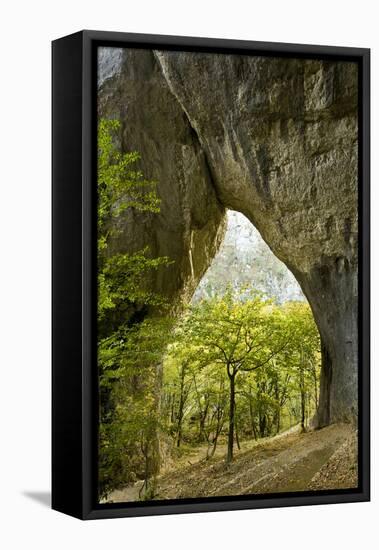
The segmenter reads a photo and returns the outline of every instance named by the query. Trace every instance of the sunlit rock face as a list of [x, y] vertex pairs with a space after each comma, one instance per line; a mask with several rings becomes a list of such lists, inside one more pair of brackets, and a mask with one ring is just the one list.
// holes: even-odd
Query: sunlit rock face
[[188, 302], [221, 243], [225, 228], [225, 209], [217, 198], [205, 155], [181, 106], [171, 92], [153, 52], [146, 50], [123, 50], [121, 59], [116, 55], [113, 48], [101, 48], [99, 54], [99, 75], [103, 75], [113, 67], [109, 77], [99, 81], [98, 108], [99, 116], [119, 119], [122, 124], [120, 144], [123, 151], [138, 151], [142, 157], [139, 166], [146, 178], [157, 182], [157, 191], [161, 201], [159, 214], [144, 213], [128, 210], [122, 222], [122, 232], [112, 246], [118, 251], [136, 252], [148, 245], [152, 257], [167, 256], [174, 262], [168, 267], [163, 267], [151, 276], [149, 283], [153, 289], [166, 297], [174, 310], [180, 308], [181, 303]]
[[129, 50], [123, 52], [121, 65], [112, 77], [104, 81], [99, 94], [100, 115], [120, 118], [123, 122], [122, 146], [127, 150], [135, 149], [142, 153], [142, 166], [147, 176], [158, 180], [162, 203], [162, 212], [156, 219], [126, 218], [124, 235], [117, 247], [138, 247], [147, 242], [155, 253], [166, 254], [176, 260], [169, 275], [162, 276], [152, 283], [176, 300], [188, 299], [217, 250], [223, 234], [224, 208], [240, 211], [253, 223], [276, 256], [285, 263], [295, 276], [312, 307], [322, 340], [323, 364], [318, 425], [324, 425], [334, 421], [355, 419], [357, 412], [357, 89], [357, 65], [350, 63], [278, 58]]
[[107, 79], [111, 78], [116, 75], [120, 74], [122, 67], [123, 54], [124, 50], [122, 48], [105, 47], [99, 48], [98, 59], [98, 86], [101, 86]]

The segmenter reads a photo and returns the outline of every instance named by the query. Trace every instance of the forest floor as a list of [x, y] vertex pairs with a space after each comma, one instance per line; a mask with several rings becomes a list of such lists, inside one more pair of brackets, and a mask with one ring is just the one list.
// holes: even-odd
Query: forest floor
[[[171, 499], [302, 491], [309, 490], [351, 488], [357, 487], [357, 433], [349, 424], [335, 424], [323, 429], [301, 433], [297, 427], [276, 436], [255, 441], [245, 441], [241, 443], [241, 450], [236, 449], [233, 463], [227, 466], [225, 462], [226, 445], [219, 445], [214, 457], [208, 461], [204, 459], [206, 452], [206, 446], [196, 447], [186, 451], [181, 457], [167, 465], [157, 480], [156, 500]], [[108, 502], [138, 501], [142, 480], [134, 484], [113, 492], [109, 497]]]

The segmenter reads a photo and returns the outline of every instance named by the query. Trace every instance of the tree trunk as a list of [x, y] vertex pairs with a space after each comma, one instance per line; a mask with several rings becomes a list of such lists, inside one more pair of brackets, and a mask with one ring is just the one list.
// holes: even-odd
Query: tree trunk
[[182, 437], [182, 417], [180, 417], [178, 421], [177, 437], [177, 441], [176, 445], [178, 449], [179, 448], [181, 443]]
[[256, 441], [258, 438], [257, 431], [255, 423], [251, 398], [249, 400], [250, 424], [251, 424], [251, 432], [252, 438], [253, 436]]
[[222, 410], [218, 410], [217, 415], [217, 424], [215, 433], [212, 444], [211, 451], [208, 445], [206, 458], [208, 459], [213, 457], [215, 453], [219, 436], [221, 432], [223, 424], [223, 418], [224, 414]]
[[240, 450], [241, 449], [239, 435], [239, 423], [237, 422], [237, 418], [235, 414], [235, 428], [236, 442], [238, 450]]
[[179, 449], [181, 441], [182, 437], [182, 425], [184, 406], [184, 386], [185, 372], [185, 368], [183, 365], [181, 368], [180, 395], [178, 414], [178, 418], [177, 437], [177, 446]]
[[305, 391], [305, 387], [304, 368], [304, 364], [303, 351], [301, 354], [300, 361], [300, 365], [299, 370], [300, 368], [299, 379], [300, 398], [301, 408], [301, 430], [305, 432], [305, 396], [306, 398]]
[[261, 438], [264, 438], [266, 434], [266, 429], [267, 421], [266, 414], [260, 411], [259, 414], [259, 433]]
[[200, 411], [199, 430], [199, 441], [206, 441], [207, 438], [205, 432], [205, 425], [207, 417], [209, 406], [208, 396], [207, 401], [205, 405], [204, 411]]
[[304, 431], [305, 431], [305, 394], [303, 390], [302, 389], [300, 393], [301, 399], [301, 430]]
[[279, 390], [278, 381], [279, 380], [275, 379], [275, 385], [274, 392], [275, 398], [277, 405], [274, 417], [273, 422], [274, 426], [275, 424], [276, 434], [278, 434], [280, 430], [280, 411], [281, 407], [280, 400], [280, 394]]
[[231, 463], [233, 460], [233, 452], [234, 436], [235, 414], [235, 372], [229, 376], [230, 386], [230, 397], [229, 420], [228, 443], [227, 458], [227, 464]]
[[318, 406], [318, 384], [317, 377], [316, 366], [314, 362], [312, 362], [312, 374], [313, 384], [314, 398], [315, 408], [317, 412]]
[[154, 492], [155, 488], [156, 477], [159, 472], [161, 463], [160, 441], [159, 418], [161, 406], [161, 391], [163, 376], [163, 367], [161, 362], [155, 368], [154, 395], [154, 404], [152, 414], [154, 417], [150, 427], [146, 445], [146, 490], [149, 490], [151, 496]]
[[280, 407], [279, 405], [276, 415], [277, 413], [276, 420], [276, 434], [279, 434], [280, 430], [281, 416], [281, 412]]

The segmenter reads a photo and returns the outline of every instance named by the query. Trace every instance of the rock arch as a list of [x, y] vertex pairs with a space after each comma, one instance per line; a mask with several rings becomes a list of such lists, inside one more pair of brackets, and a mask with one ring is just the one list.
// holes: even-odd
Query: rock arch
[[257, 228], [274, 253], [294, 273], [310, 303], [322, 339], [322, 373], [318, 426], [337, 421], [355, 420], [357, 413], [357, 223], [357, 100], [358, 78], [356, 64], [280, 58], [219, 55], [199, 53], [103, 49], [100, 59], [99, 115], [119, 118], [123, 122], [122, 144], [127, 150], [136, 149], [142, 154], [142, 170], [149, 177], [157, 180], [162, 201], [160, 214], [146, 218], [146, 213], [125, 218], [122, 236], [114, 245], [119, 250], [137, 250], [148, 243], [154, 254], [167, 255], [175, 260], [168, 273], [160, 272], [151, 284], [169, 297], [174, 305], [189, 299], [213, 257], [223, 237], [225, 208], [241, 211]]

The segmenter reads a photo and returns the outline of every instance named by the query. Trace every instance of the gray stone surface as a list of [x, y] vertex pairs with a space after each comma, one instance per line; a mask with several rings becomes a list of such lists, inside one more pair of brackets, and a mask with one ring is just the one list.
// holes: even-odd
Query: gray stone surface
[[146, 178], [157, 181], [157, 189], [161, 202], [160, 214], [153, 214], [128, 211], [122, 222], [122, 233], [113, 245], [118, 251], [137, 251], [148, 245], [153, 256], [167, 256], [174, 261], [169, 267], [163, 267], [150, 282], [154, 289], [167, 297], [175, 310], [190, 299], [217, 250], [222, 240], [226, 226], [225, 209], [217, 199], [205, 155], [180, 105], [171, 92], [168, 85], [152, 52], [148, 50], [124, 50], [120, 73], [107, 79], [99, 89], [99, 115], [118, 119], [122, 121], [121, 146], [126, 151], [138, 151], [141, 156], [140, 168]]
[[121, 69], [122, 58], [123, 54], [123, 48], [104, 47], [100, 47], [98, 51], [98, 85], [100, 86], [108, 79], [119, 73]]
[[311, 305], [320, 331], [323, 346], [323, 363], [318, 424], [323, 425], [334, 421], [355, 419], [357, 410], [357, 67], [353, 63], [173, 52], [153, 52], [145, 50], [124, 50], [120, 71], [104, 82], [99, 93], [99, 108], [101, 116], [115, 116], [123, 121], [123, 148], [138, 150], [142, 156], [142, 168], [147, 176], [158, 181], [163, 204], [159, 217], [135, 216], [124, 220], [124, 236], [115, 246], [135, 249], [148, 242], [154, 253], [166, 254], [176, 260], [169, 273], [161, 274], [150, 284], [167, 294], [174, 303], [188, 300], [219, 246], [224, 230], [224, 208], [240, 211], [253, 223], [276, 256], [285, 263], [295, 276]]

